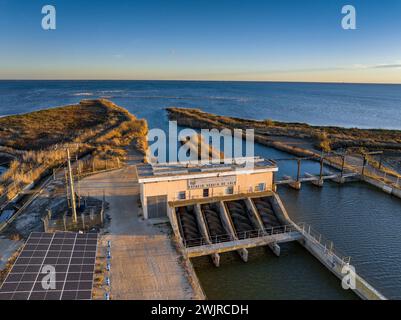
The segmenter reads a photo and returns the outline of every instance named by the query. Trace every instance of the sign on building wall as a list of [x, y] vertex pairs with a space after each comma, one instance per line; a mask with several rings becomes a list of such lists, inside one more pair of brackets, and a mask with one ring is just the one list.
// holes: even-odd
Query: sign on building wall
[[222, 177], [202, 178], [188, 180], [188, 189], [202, 189], [218, 187], [230, 186], [234, 186], [236, 184], [236, 180], [237, 180], [236, 176], [226, 176]]

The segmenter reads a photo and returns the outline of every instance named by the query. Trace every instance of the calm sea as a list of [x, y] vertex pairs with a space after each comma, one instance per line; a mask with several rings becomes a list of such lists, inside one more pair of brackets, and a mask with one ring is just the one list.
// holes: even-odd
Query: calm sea
[[228, 115], [259, 119], [305, 122], [318, 125], [335, 125], [348, 127], [401, 129], [401, 85], [320, 84], [314, 83], [209, 82], [151, 81], [0, 81], [0, 115], [20, 113], [53, 106], [74, 103], [86, 98], [106, 97], [125, 107], [138, 115], [147, 117], [153, 126], [160, 126], [160, 109], [170, 106], [202, 108], [203, 110]]
[[[78, 102], [86, 98], [106, 97], [137, 115], [147, 119], [151, 127], [167, 128], [167, 119], [163, 109], [168, 106], [193, 107], [220, 114], [259, 119], [304, 122], [319, 125], [335, 125], [348, 127], [401, 129], [401, 85], [322, 84], [292, 83], [209, 82], [141, 81], [0, 81], [0, 115], [7, 115]], [[401, 299], [401, 201], [362, 183], [354, 183], [341, 186], [327, 182], [321, 189], [305, 184], [300, 192], [282, 187], [279, 192], [292, 218], [296, 221], [310, 223], [328, 238], [342, 251], [351, 256], [357, 271], [389, 298]], [[221, 267], [217, 269], [203, 259], [195, 261], [196, 269], [208, 298], [278, 299], [287, 298], [300, 299], [353, 299], [353, 295], [341, 289], [341, 283], [299, 246], [291, 243], [283, 247], [281, 257], [277, 258], [267, 251], [252, 252], [249, 263], [243, 263], [234, 255], [224, 255]], [[289, 156], [273, 149], [257, 145], [256, 154], [271, 158], [284, 158]], [[280, 174], [294, 174], [296, 169], [293, 163], [280, 163]], [[317, 163], [305, 162], [302, 170], [317, 174], [319, 169]]]

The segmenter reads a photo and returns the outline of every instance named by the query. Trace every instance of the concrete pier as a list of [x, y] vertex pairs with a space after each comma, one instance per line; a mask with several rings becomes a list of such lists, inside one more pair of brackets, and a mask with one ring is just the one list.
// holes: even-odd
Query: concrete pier
[[[234, 239], [237, 241], [238, 239], [232, 222], [230, 216], [229, 216], [224, 203], [223, 201], [220, 201], [219, 206], [221, 219], [226, 230], [232, 237]], [[244, 248], [239, 248], [237, 251], [243, 261], [246, 262], [248, 261], [248, 251]]]
[[324, 181], [324, 179], [320, 176], [315, 176], [311, 174], [307, 173], [305, 173], [305, 176], [308, 177], [313, 178], [313, 180], [311, 180], [311, 183], [315, 186], [319, 187], [323, 187]]
[[[210, 245], [212, 244], [208, 230], [202, 213], [201, 208], [199, 204], [198, 204], [196, 205], [195, 206], [195, 212], [198, 224], [200, 228], [199, 228], [203, 238], [207, 240], [205, 241]], [[210, 256], [215, 266], [218, 267], [220, 266], [220, 257], [218, 253], [214, 253]]]
[[[252, 200], [248, 197], [245, 202], [248, 209], [252, 214], [257, 225], [259, 230], [265, 234], [266, 234], [264, 225], [260, 216]], [[280, 256], [281, 251], [280, 246], [276, 243], [269, 243], [268, 246], [273, 253], [277, 256]]]

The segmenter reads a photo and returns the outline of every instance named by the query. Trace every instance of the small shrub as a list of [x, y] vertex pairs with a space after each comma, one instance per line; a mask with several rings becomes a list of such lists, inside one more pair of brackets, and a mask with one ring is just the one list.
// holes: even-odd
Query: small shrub
[[274, 126], [274, 121], [271, 119], [266, 119], [263, 121], [264, 125], [265, 125], [269, 127]]

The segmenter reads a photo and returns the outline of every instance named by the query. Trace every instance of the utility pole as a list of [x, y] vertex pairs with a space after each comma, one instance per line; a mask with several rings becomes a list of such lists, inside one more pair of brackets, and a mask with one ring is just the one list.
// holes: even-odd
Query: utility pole
[[70, 185], [71, 198], [72, 214], [73, 218], [73, 222], [76, 223], [77, 221], [77, 216], [75, 199], [74, 186], [73, 177], [72, 173], [70, 155], [68, 147], [67, 150], [67, 157], [68, 169]]
[[363, 164], [362, 171], [361, 175], [364, 176], [365, 172], [365, 168], [367, 163], [367, 157], [368, 156], [364, 155], [363, 160]]
[[382, 168], [383, 158], [383, 153], [381, 153], [380, 156], [379, 166], [379, 170], [383, 169]]
[[68, 208], [70, 208], [69, 190], [69, 188], [68, 177], [67, 170], [64, 166], [65, 185], [66, 195], [66, 196]]

